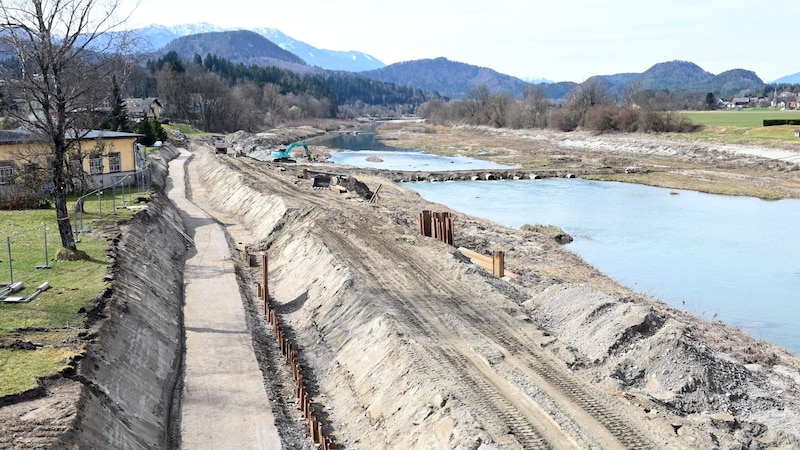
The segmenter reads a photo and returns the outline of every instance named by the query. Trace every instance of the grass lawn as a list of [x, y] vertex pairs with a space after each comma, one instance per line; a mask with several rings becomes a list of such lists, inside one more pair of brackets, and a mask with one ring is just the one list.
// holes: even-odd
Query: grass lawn
[[769, 108], [748, 108], [739, 110], [699, 111], [689, 111], [683, 112], [693, 123], [702, 126], [699, 130], [688, 134], [669, 134], [670, 138], [708, 140], [717, 141], [725, 143], [758, 145], [773, 142], [779, 142], [800, 143], [800, 139], [794, 136], [794, 130], [800, 129], [800, 126], [794, 125], [763, 127], [763, 120], [768, 119], [800, 119], [800, 111], [782, 111]]
[[196, 137], [211, 136], [215, 133], [210, 133], [199, 130], [195, 128], [188, 124], [178, 123], [164, 124], [164, 128], [168, 131], [172, 129], [177, 130], [188, 136], [193, 138]]
[[[54, 209], [48, 210], [0, 211], [0, 283], [9, 283], [12, 276], [15, 282], [22, 281], [25, 289], [7, 296], [27, 297], [46, 281], [52, 286], [28, 303], [0, 303], [0, 396], [22, 392], [36, 387], [38, 378], [57, 373], [67, 365], [71, 357], [81, 352], [76, 339], [84, 320], [84, 312], [108, 285], [103, 279], [111, 262], [106, 255], [107, 242], [82, 234], [77, 248], [87, 253], [89, 258], [83, 261], [63, 262], [54, 259], [61, 246]], [[113, 205], [122, 206], [132, 195], [119, 191], [114, 199], [109, 191], [100, 196], [88, 196], [84, 204], [83, 229], [88, 229], [101, 225], [109, 225], [132, 218], [134, 213], [126, 209], [115, 209]], [[33, 343], [38, 347], [34, 350], [23, 350], [12, 344], [18, 341]], [[9, 265], [9, 242], [11, 246], [11, 256]], [[72, 214], [73, 197], [69, 207]]]

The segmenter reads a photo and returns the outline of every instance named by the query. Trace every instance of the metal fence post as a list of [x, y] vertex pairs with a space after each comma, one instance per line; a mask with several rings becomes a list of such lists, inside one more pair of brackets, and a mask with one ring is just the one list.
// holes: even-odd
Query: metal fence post
[[47, 223], [43, 223], [44, 233], [44, 251], [45, 261], [44, 265], [35, 267], [38, 269], [48, 269], [52, 267], [49, 264], [49, 258], [48, 241], [47, 236], [48, 232], [48, 228]]
[[116, 215], [116, 184], [115, 182], [112, 186], [112, 205], [113, 209], [112, 210], [111, 215]]
[[14, 283], [13, 269], [11, 243], [11, 236], [7, 237], [8, 259], [9, 263], [10, 281], [10, 285]]

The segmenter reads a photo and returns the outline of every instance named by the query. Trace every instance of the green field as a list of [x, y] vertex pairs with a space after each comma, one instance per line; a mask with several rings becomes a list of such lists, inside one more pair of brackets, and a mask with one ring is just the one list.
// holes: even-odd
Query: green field
[[[25, 289], [9, 296], [27, 297], [46, 281], [51, 287], [28, 303], [0, 303], [0, 396], [21, 392], [35, 388], [39, 377], [55, 374], [64, 368], [74, 356], [83, 352], [77, 336], [82, 328], [86, 310], [108, 285], [104, 278], [111, 262], [106, 255], [107, 242], [82, 235], [77, 249], [87, 253], [88, 260], [63, 262], [54, 260], [61, 245], [53, 208], [46, 210], [0, 211], [0, 283], [9, 283], [12, 277], [15, 282], [22, 281]], [[88, 196], [84, 205], [83, 227], [88, 229], [130, 219], [134, 213], [125, 209], [114, 209], [114, 205], [121, 206], [132, 197], [118, 192], [116, 198], [112, 200], [110, 193], [104, 193], [103, 197]], [[21, 349], [19, 343], [33, 343], [36, 349]], [[73, 199], [69, 204], [74, 224]]]
[[712, 141], [726, 143], [757, 145], [762, 145], [772, 143], [795, 143], [800, 144], [800, 138], [795, 137], [794, 133], [800, 126], [794, 125], [763, 127], [763, 120], [768, 119], [800, 119], [800, 111], [782, 111], [769, 108], [749, 108], [738, 110], [698, 111], [687, 111], [683, 112], [693, 123], [700, 126], [698, 130], [688, 134], [670, 133], [670, 137], [680, 139]]
[[701, 111], [689, 111], [685, 112], [692, 122], [699, 125], [716, 126], [728, 126], [746, 128], [762, 128], [763, 120], [768, 119], [800, 119], [800, 111], [782, 111], [773, 109], [753, 108], [745, 108], [747, 109], [735, 110]]

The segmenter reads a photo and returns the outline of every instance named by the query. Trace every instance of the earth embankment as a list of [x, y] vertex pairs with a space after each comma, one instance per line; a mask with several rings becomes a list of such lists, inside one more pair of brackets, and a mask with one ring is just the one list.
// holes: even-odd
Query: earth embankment
[[113, 287], [88, 316], [94, 322], [88, 330], [85, 356], [78, 364], [75, 379], [81, 383], [80, 399], [69, 431], [61, 436], [55, 447], [90, 448], [168, 448], [171, 444], [171, 408], [179, 379], [183, 345], [182, 313], [183, 297], [182, 273], [186, 242], [178, 230], [181, 220], [174, 207], [161, 193], [166, 174], [166, 161], [178, 154], [165, 148], [150, 157], [154, 183], [157, 187], [147, 208], [136, 215], [129, 225], [123, 226], [123, 233], [113, 249], [115, 262], [108, 278]]
[[[302, 169], [345, 172], [349, 169], [323, 163], [284, 165], [214, 154], [210, 145], [199, 140], [188, 144], [194, 155], [187, 168], [187, 188], [195, 201], [226, 227], [234, 254], [247, 246], [251, 254], [268, 254], [269, 295], [284, 329], [298, 350], [315, 412], [338, 448], [493, 449], [537, 448], [682, 449], [709, 448], [800, 449], [800, 363], [795, 356], [719, 323], [699, 320], [620, 286], [559, 246], [552, 238], [532, 230], [512, 230], [484, 220], [456, 214], [456, 245], [479, 251], [505, 250], [507, 267], [520, 277], [497, 279], [472, 264], [450, 245], [418, 235], [418, 214], [422, 209], [445, 210], [379, 176], [354, 173], [374, 191], [382, 185], [378, 204], [366, 202], [362, 195], [314, 189]], [[184, 239], [178, 231], [180, 216], [159, 192], [148, 206], [111, 241], [115, 260], [110, 290], [88, 314], [87, 351], [73, 375], [47, 385], [46, 397], [1, 408], [4, 437], [13, 421], [15, 447], [134, 448], [170, 448], [176, 444], [173, 406], [181, 374]], [[266, 387], [278, 412], [281, 430], [304, 426], [284, 391], [294, 392], [291, 377], [284, 379], [264, 354], [276, 353], [255, 288], [264, 267], [247, 267], [236, 258], [241, 291]], [[313, 448], [305, 436], [282, 434], [287, 448]], [[286, 137], [288, 142], [322, 133], [312, 130]], [[169, 153], [154, 160], [162, 171]]]
[[[370, 204], [357, 195], [314, 189], [301, 171], [248, 158], [216, 157], [202, 145], [193, 145], [196, 182], [204, 186], [208, 207], [229, 222], [236, 242], [269, 255], [269, 288], [274, 307], [297, 344], [308, 371], [315, 401], [337, 443], [348, 448], [707, 448], [719, 447], [790, 448], [798, 445], [797, 385], [784, 374], [797, 372], [797, 359], [778, 349], [770, 350], [773, 360], [747, 366], [695, 336], [692, 319], [613, 284], [544, 236], [508, 229], [474, 218], [458, 217], [457, 244], [481, 250], [513, 246], [509, 261], [521, 278], [498, 280], [469, 264], [451, 246], [418, 235], [416, 217], [420, 210], [438, 208], [380, 178], [365, 179], [373, 189], [382, 183], [380, 205]], [[251, 280], [259, 280], [259, 269], [249, 269]]]

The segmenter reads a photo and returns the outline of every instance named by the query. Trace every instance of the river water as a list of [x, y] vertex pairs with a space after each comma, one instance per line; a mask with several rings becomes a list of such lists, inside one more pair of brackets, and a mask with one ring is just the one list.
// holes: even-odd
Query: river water
[[[632, 184], [571, 179], [545, 179], [541, 180], [428, 183], [410, 183], [405, 186], [417, 191], [425, 198], [466, 214], [483, 217], [514, 228], [527, 224], [558, 225], [576, 239], [565, 247], [615, 280], [639, 292], [659, 298], [671, 306], [710, 320], [719, 320], [800, 354], [800, 208], [800, 200], [763, 201], [755, 198], [723, 196], [672, 190]], [[353, 157], [347, 164], [356, 165], [364, 158]], [[405, 170], [440, 170], [425, 166]], [[381, 156], [385, 163], [391, 162], [391, 154]], [[426, 155], [423, 160], [428, 164], [436, 156]], [[451, 165], [444, 159], [435, 164]]]
[[388, 146], [381, 141], [376, 139], [374, 133], [367, 132], [356, 135], [341, 134], [337, 136], [329, 137], [324, 140], [318, 140], [314, 143], [332, 148], [339, 148], [345, 150], [333, 154], [331, 160], [336, 163], [358, 167], [389, 170], [414, 171], [418, 170], [433, 171], [478, 170], [489, 169], [504, 169], [520, 167], [499, 164], [494, 162], [458, 156], [444, 157], [428, 154], [416, 149], [401, 148]]

